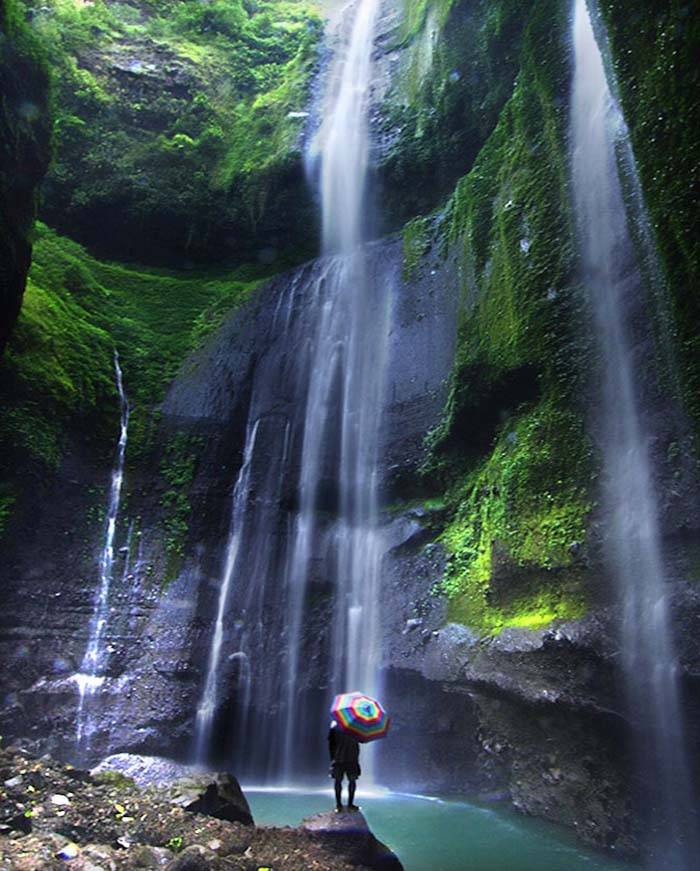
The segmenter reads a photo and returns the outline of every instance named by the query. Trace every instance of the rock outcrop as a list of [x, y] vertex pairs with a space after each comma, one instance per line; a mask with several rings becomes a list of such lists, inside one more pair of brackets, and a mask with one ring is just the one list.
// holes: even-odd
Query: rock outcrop
[[299, 262], [316, 251], [315, 213], [304, 175], [302, 146], [308, 115], [304, 110], [317, 64], [322, 27], [311, 6], [230, 3], [204, 8], [197, 2], [136, 2], [123, 5], [108, 3], [77, 13], [50, 2], [34, 10], [34, 21], [44, 40], [56, 80], [57, 125], [54, 162], [46, 182], [42, 219], [108, 257], [184, 266], [195, 260], [218, 260]]
[[[324, 264], [312, 263], [259, 289], [190, 360], [176, 379], [162, 407], [156, 450], [143, 470], [126, 471], [132, 500], [128, 515], [141, 516], [140, 536], [130, 555], [119, 554], [130, 520], [123, 516], [117, 541], [117, 570], [126, 576], [115, 584], [110, 629], [110, 665], [96, 703], [92, 761], [118, 749], [141, 753], [186, 755], [191, 745], [196, 710], [215, 614], [221, 565], [229, 531], [231, 495], [241, 461], [247, 418], [268, 421], [271, 435], [304, 411], [295, 405], [298, 371], [296, 361], [314, 321], [307, 297]], [[93, 554], [91, 548], [61, 549], [59, 543], [85, 513], [94, 469], [76, 457], [70, 476], [75, 483], [56, 481], [56, 511], [43, 516], [33, 548], [4, 540], [11, 575], [5, 624], [0, 629], [0, 658], [13, 676], [1, 722], [5, 733], [34, 738], [56, 753], [73, 759], [76, 753], [74, 721], [78, 695], [73, 675], [80, 667], [93, 600]], [[437, 419], [444, 402], [455, 337], [455, 285], [449, 269], [438, 264], [402, 281], [400, 239], [391, 239], [368, 249], [370, 268], [392, 287], [393, 323], [385, 417], [387, 499], [416, 496], [414, 471], [425, 455], [423, 436]], [[197, 440], [195, 471], [186, 491], [192, 508], [182, 547], [187, 558], [163, 590], [160, 580], [167, 561], [160, 524], [163, 486], [157, 476], [164, 448], [178, 433]], [[328, 613], [318, 607], [307, 635], [305, 680], [311, 688], [323, 683], [326, 668], [319, 642], [327, 631]], [[285, 613], [271, 605], [266, 613], [265, 642], [270, 652], [251, 663], [256, 681], [264, 677], [254, 669], [282, 670], [281, 649], [274, 641], [284, 630]], [[222, 680], [231, 691], [222, 695], [220, 717], [224, 727], [239, 688], [241, 657], [224, 662]], [[291, 519], [294, 515], [300, 445], [296, 443], [284, 477], [281, 502]], [[274, 458], [275, 442], [271, 436], [261, 447], [253, 474], [259, 489]], [[37, 633], [30, 632], [31, 614], [47, 600], [58, 603]], [[284, 338], [285, 323], [294, 322], [298, 343], [290, 347]], [[262, 728], [270, 719], [265, 711], [258, 713]], [[237, 628], [227, 624], [225, 645]], [[87, 579], [83, 585], [75, 584], [76, 572]], [[283, 529], [276, 541], [284, 547]]]
[[316, 841], [330, 848], [352, 865], [365, 867], [378, 871], [402, 871], [403, 867], [397, 856], [385, 845], [378, 841], [371, 831], [363, 814], [357, 811], [340, 813], [331, 812], [319, 814], [304, 820], [302, 824], [302, 830], [310, 835]]

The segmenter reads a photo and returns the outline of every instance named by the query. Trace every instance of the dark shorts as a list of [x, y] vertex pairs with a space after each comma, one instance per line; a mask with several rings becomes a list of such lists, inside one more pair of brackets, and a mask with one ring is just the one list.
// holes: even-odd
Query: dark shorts
[[347, 776], [349, 781], [355, 781], [361, 774], [361, 769], [359, 763], [340, 763], [336, 762], [331, 765], [330, 774], [331, 777], [336, 780], [342, 781], [344, 776]]

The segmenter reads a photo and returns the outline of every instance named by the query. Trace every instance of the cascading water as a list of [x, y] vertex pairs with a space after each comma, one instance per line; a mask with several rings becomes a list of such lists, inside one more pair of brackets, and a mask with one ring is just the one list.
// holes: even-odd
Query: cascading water
[[[368, 110], [374, 28], [378, 12], [378, 0], [361, 0], [356, 9], [347, 55], [339, 57], [331, 83], [330, 98], [320, 136], [321, 185], [324, 253], [330, 258], [326, 297], [320, 320], [306, 413], [300, 486], [301, 504], [290, 570], [292, 604], [290, 628], [291, 648], [287, 678], [287, 707], [292, 709], [299, 681], [298, 655], [313, 553], [320, 546], [334, 555], [335, 577], [331, 682], [337, 692], [357, 690], [376, 695], [378, 656], [378, 580], [382, 549], [378, 523], [378, 464], [381, 407], [383, 396], [389, 321], [388, 295], [379, 298], [366, 273], [362, 242], [369, 147]], [[319, 537], [317, 526], [319, 483], [323, 469], [324, 442], [335, 435], [340, 440], [340, 460], [335, 482], [338, 502], [338, 520]], [[286, 776], [294, 776], [293, 749], [309, 724], [297, 718], [288, 718], [285, 741]], [[340, 392], [339, 433], [333, 433], [332, 417], [336, 392]]]
[[251, 475], [251, 468], [259, 422], [255, 421], [247, 437], [244, 461], [234, 488], [231, 522], [229, 540], [226, 551], [226, 561], [219, 595], [217, 611], [203, 693], [197, 710], [196, 721], [197, 755], [200, 759], [204, 757], [211, 737], [211, 729], [219, 694], [218, 687], [219, 664], [224, 633], [224, 627], [232, 582], [237, 568], [244, 525], [247, 518]]
[[104, 540], [99, 562], [99, 583], [96, 591], [93, 613], [89, 628], [88, 642], [79, 673], [75, 677], [79, 693], [76, 727], [76, 740], [79, 750], [85, 741], [89, 746], [91, 734], [89, 719], [86, 715], [86, 701], [103, 682], [103, 673], [108, 659], [108, 652], [105, 648], [104, 638], [109, 616], [109, 600], [114, 568], [114, 540], [121, 499], [130, 412], [128, 400], [125, 393], [119, 355], [115, 349], [114, 356], [115, 379], [120, 403], [120, 431], [115, 464], [112, 474], [107, 509]]
[[[298, 780], [312, 771], [318, 776], [329, 704], [335, 692], [354, 690], [376, 693], [379, 661], [379, 565], [382, 553], [378, 505], [381, 422], [391, 316], [392, 276], [364, 242], [366, 176], [369, 157], [368, 114], [373, 36], [380, 0], [363, 0], [345, 10], [354, 15], [346, 50], [340, 53], [330, 80], [325, 120], [318, 135], [323, 219], [323, 257], [294, 278], [272, 316], [270, 341], [284, 347], [281, 370], [263, 357], [256, 368], [243, 464], [234, 493], [231, 529], [204, 689], [197, 715], [197, 752], [202, 762], [210, 754], [216, 718], [233, 685], [237, 703], [227, 731], [236, 735], [233, 750], [239, 774], [270, 780]], [[260, 417], [260, 396], [281, 391], [280, 384], [293, 396], [284, 415]], [[310, 635], [315, 633], [315, 679], [308, 679]], [[282, 614], [284, 623], [276, 625], [274, 614]]]
[[352, 254], [363, 240], [363, 222], [366, 218], [366, 180], [370, 148], [368, 121], [369, 91], [371, 82], [373, 38], [380, 0], [358, 0], [347, 53], [338, 57], [329, 90], [329, 98], [320, 135], [322, 215], [323, 223], [323, 247], [325, 253]]
[[573, 184], [578, 217], [583, 279], [589, 294], [602, 357], [602, 416], [606, 506], [609, 514], [607, 544], [611, 568], [618, 582], [624, 612], [621, 641], [623, 665], [632, 716], [642, 736], [644, 774], [656, 832], [652, 848], [654, 867], [685, 871], [694, 862], [693, 811], [684, 737], [678, 675], [664, 573], [660, 529], [649, 448], [649, 434], [645, 429], [636, 378], [633, 335], [629, 321], [630, 293], [640, 289], [629, 277], [635, 273], [635, 255], [626, 215], [616, 155], [616, 142], [627, 135], [624, 121], [608, 87], [601, 53], [596, 42], [586, 0], [575, 0], [573, 28], [575, 60], [572, 106]]

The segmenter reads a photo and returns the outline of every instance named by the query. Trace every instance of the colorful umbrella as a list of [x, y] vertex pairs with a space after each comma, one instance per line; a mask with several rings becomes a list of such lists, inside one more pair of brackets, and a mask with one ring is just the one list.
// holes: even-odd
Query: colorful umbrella
[[337, 695], [331, 708], [331, 715], [341, 729], [361, 742], [365, 743], [383, 738], [387, 735], [390, 723], [390, 718], [378, 701], [364, 694], [356, 692]]

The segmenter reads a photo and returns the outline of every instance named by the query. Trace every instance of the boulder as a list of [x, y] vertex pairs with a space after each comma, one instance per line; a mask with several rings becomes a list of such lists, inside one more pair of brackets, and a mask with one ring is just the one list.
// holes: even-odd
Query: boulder
[[200, 768], [186, 765], [161, 757], [152, 757], [127, 753], [109, 756], [90, 772], [97, 777], [116, 773], [132, 780], [139, 787], [157, 789], [162, 797], [189, 812], [202, 814], [226, 821], [254, 825], [249, 805], [236, 778], [232, 774], [208, 772]]
[[229, 774], [201, 774], [179, 781], [170, 788], [171, 801], [192, 813], [199, 813], [229, 822], [239, 822], [245, 825], [254, 825], [253, 818], [247, 801], [236, 778]]
[[350, 812], [344, 813], [326, 812], [304, 819], [301, 828], [313, 838], [332, 850], [351, 865], [374, 869], [378, 871], [403, 871], [403, 867], [397, 856], [384, 844], [377, 839], [370, 829], [362, 812]]
[[179, 780], [190, 777], [194, 773], [202, 773], [195, 768], [164, 757], [124, 753], [109, 755], [91, 770], [91, 774], [96, 777], [108, 773], [117, 773], [134, 781], [137, 786], [141, 788], [157, 787], [171, 785]]

